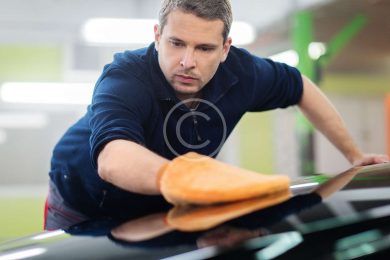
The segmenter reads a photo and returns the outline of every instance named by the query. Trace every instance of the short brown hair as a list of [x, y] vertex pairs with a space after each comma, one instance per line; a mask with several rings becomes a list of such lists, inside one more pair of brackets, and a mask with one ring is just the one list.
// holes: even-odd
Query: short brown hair
[[169, 13], [177, 9], [178, 9], [184, 12], [193, 14], [201, 18], [212, 20], [219, 20], [223, 21], [224, 25], [224, 29], [222, 35], [225, 43], [229, 34], [232, 22], [232, 10], [230, 0], [163, 0], [161, 6], [159, 14], [159, 20], [161, 33], [166, 24]]

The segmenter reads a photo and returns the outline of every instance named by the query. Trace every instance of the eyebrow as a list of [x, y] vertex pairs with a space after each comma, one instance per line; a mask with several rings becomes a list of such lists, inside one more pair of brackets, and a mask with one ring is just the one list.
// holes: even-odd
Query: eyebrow
[[[217, 48], [218, 46], [218, 45], [211, 43], [199, 43], [201, 44], [197, 44], [196, 47], [200, 47], [213, 48]], [[177, 42], [184, 43], [186, 42], [176, 37], [172, 36], [167, 39], [172, 40]]]

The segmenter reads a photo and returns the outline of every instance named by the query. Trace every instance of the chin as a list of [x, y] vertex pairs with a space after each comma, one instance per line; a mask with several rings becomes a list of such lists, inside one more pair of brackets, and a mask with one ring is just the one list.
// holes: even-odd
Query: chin
[[197, 87], [183, 86], [179, 86], [181, 87], [176, 87], [174, 88], [175, 92], [176, 92], [181, 95], [195, 95], [201, 91], [201, 88]]

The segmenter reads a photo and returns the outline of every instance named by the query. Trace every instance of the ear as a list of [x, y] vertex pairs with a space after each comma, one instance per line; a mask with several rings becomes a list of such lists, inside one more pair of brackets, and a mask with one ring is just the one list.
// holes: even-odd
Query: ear
[[154, 31], [155, 45], [155, 49], [158, 51], [160, 39], [161, 37], [160, 28], [158, 24], [155, 24], [154, 27]]
[[224, 44], [223, 48], [222, 52], [223, 51], [222, 55], [221, 62], [222, 63], [226, 60], [232, 43], [232, 38], [230, 37], [229, 36]]

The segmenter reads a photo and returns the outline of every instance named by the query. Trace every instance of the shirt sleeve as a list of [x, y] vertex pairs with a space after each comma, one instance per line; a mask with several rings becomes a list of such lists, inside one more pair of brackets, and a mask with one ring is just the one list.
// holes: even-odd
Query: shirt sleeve
[[252, 66], [251, 66], [253, 78], [252, 92], [249, 110], [253, 112], [269, 110], [279, 108], [285, 108], [292, 105], [296, 105], [301, 99], [303, 92], [303, 86], [302, 77], [299, 71], [295, 68], [287, 65], [283, 63], [275, 62], [269, 59], [263, 59], [252, 55]]
[[120, 69], [110, 69], [102, 75], [101, 79], [97, 82], [92, 101], [89, 111], [91, 115], [90, 120], [91, 135], [90, 139], [91, 155], [93, 166], [97, 168], [97, 157], [103, 146], [112, 140], [121, 139], [133, 141], [142, 145], [145, 143], [144, 132], [143, 126], [149, 115], [151, 107], [146, 105], [151, 103], [150, 96], [145, 89], [145, 84], [141, 80], [127, 72]]

